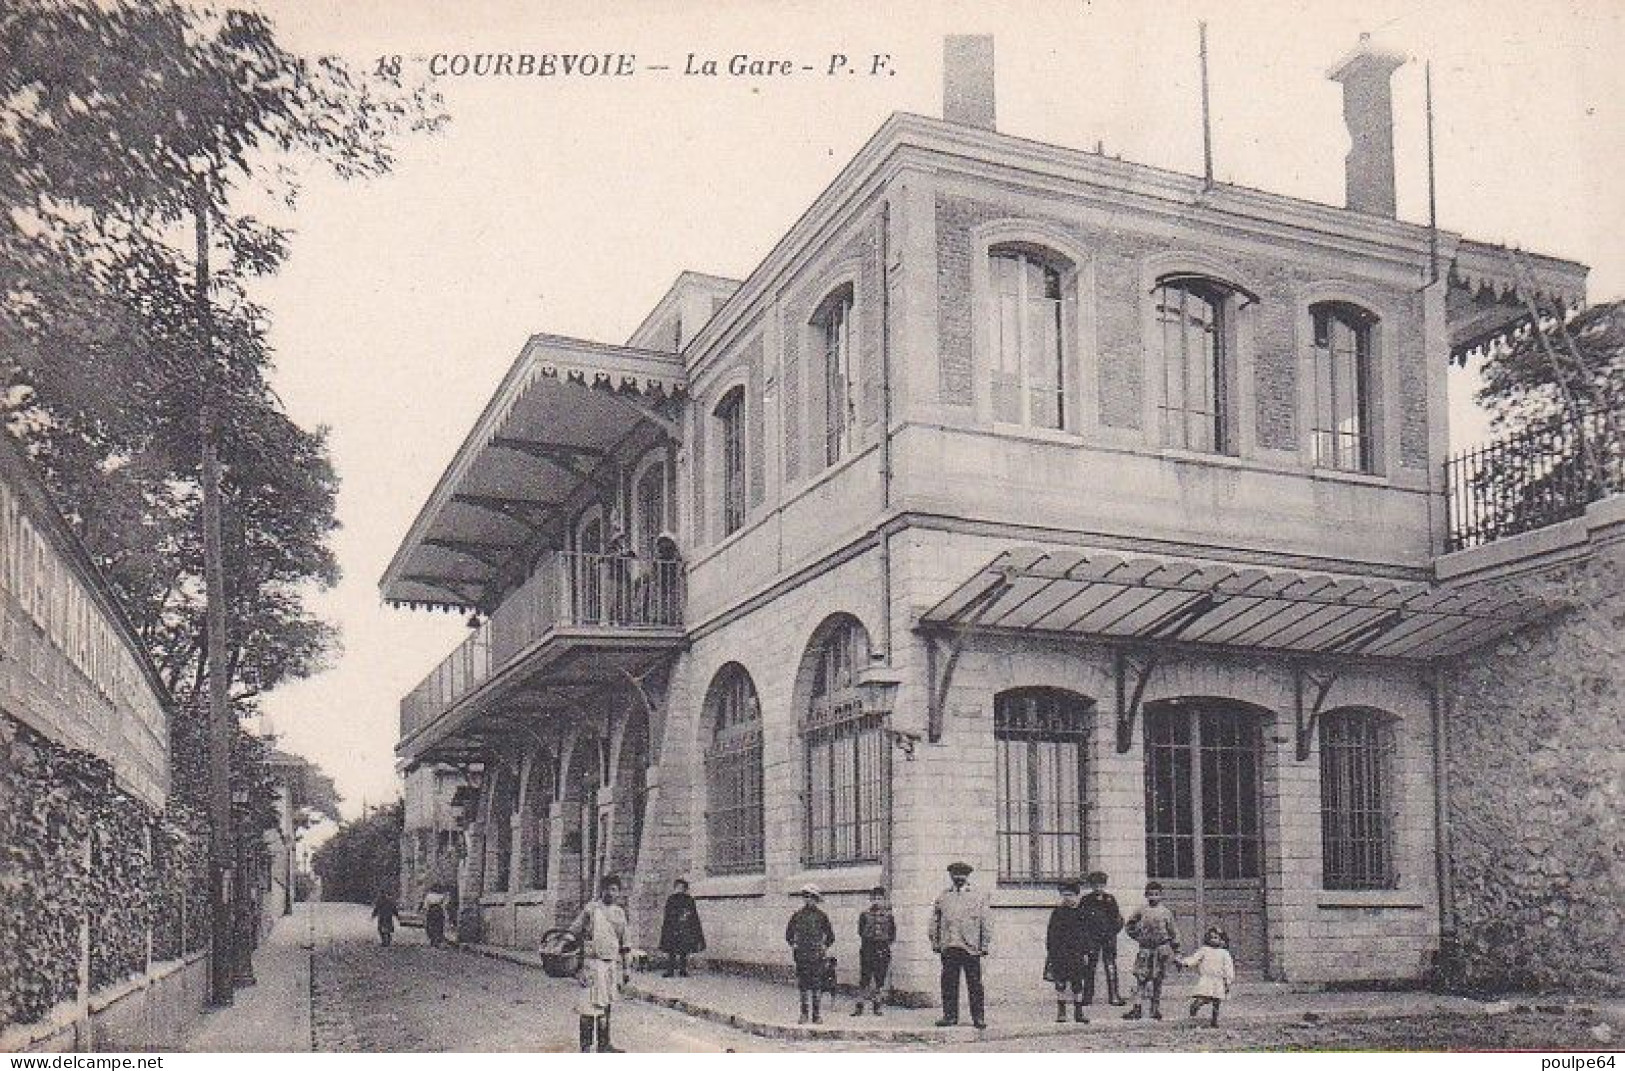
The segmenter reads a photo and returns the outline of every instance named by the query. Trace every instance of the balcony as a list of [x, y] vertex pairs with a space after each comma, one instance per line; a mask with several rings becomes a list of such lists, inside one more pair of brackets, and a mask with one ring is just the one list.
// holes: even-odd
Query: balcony
[[1580, 517], [1590, 505], [1609, 496], [1625, 493], [1625, 445], [1617, 431], [1625, 414], [1597, 412], [1561, 418], [1460, 454], [1447, 463], [1449, 514], [1447, 552], [1464, 550]]
[[530, 579], [503, 600], [494, 613], [400, 702], [401, 747], [444, 738], [457, 727], [445, 716], [466, 706], [470, 715], [481, 703], [507, 692], [503, 680], [526, 686], [528, 694], [565, 701], [569, 692], [549, 689], [550, 677], [562, 678], [562, 666], [572, 665], [565, 689], [609, 685], [642, 654], [663, 652], [682, 642], [683, 563], [676, 561], [555, 551], [542, 558]]

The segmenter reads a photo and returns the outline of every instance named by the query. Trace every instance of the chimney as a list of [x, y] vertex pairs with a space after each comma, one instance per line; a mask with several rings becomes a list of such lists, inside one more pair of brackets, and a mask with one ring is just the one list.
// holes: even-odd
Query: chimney
[[949, 35], [944, 38], [944, 71], [943, 116], [945, 121], [995, 131], [995, 71], [993, 39], [991, 35]]
[[1328, 78], [1343, 84], [1343, 114], [1352, 141], [1346, 160], [1346, 206], [1353, 211], [1392, 218], [1396, 216], [1395, 176], [1391, 74], [1406, 61], [1402, 55], [1372, 48], [1369, 34], [1362, 34], [1358, 46], [1328, 72]]

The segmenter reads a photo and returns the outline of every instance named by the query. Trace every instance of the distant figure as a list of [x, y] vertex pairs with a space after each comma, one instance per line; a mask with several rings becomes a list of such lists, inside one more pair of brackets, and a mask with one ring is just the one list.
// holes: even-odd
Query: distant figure
[[376, 920], [381, 944], [386, 947], [390, 945], [397, 917], [399, 913], [397, 900], [393, 891], [385, 889], [379, 892], [374, 902], [371, 914]]
[[422, 901], [422, 909], [426, 935], [431, 947], [438, 948], [444, 943], [448, 906], [448, 896], [438, 888], [431, 887], [425, 894]]
[[664, 977], [673, 977], [674, 973], [684, 977], [689, 977], [689, 955], [705, 951], [705, 942], [702, 925], [694, 898], [690, 895], [688, 881], [679, 877], [674, 883], [674, 889], [665, 903], [659, 948], [668, 958]]
[[1168, 966], [1176, 957], [1179, 951], [1180, 937], [1173, 911], [1161, 903], [1163, 888], [1159, 882], [1151, 881], [1145, 888], [1145, 905], [1135, 910], [1128, 919], [1124, 931], [1139, 944], [1134, 969], [1136, 984], [1135, 1003], [1130, 1011], [1124, 1015], [1124, 1019], [1140, 1019], [1144, 1014], [1144, 1005], [1149, 999], [1151, 1019], [1162, 1019], [1161, 994]]
[[1087, 921], [1079, 909], [1080, 883], [1073, 881], [1062, 881], [1058, 887], [1062, 902], [1052, 910], [1046, 933], [1046, 958], [1043, 977], [1054, 984], [1056, 1004], [1056, 1022], [1066, 1022], [1067, 993], [1070, 989], [1075, 1022], [1088, 1023], [1084, 1011], [1084, 971], [1089, 951]]
[[1101, 871], [1093, 871], [1086, 878], [1090, 891], [1081, 899], [1079, 909], [1085, 920], [1089, 949], [1085, 964], [1083, 1000], [1086, 1005], [1094, 1001], [1096, 968], [1098, 964], [1103, 969], [1107, 986], [1108, 1003], [1119, 1007], [1125, 1003], [1120, 993], [1117, 959], [1117, 934], [1123, 929], [1123, 920], [1117, 900], [1104, 889], [1108, 883], [1108, 875]]
[[1198, 980], [1190, 1003], [1188, 1017], [1195, 1017], [1204, 1004], [1212, 1006], [1209, 1027], [1217, 1027], [1221, 1002], [1227, 998], [1234, 984], [1235, 972], [1233, 958], [1227, 948], [1228, 942], [1227, 934], [1221, 927], [1213, 926], [1206, 931], [1203, 947], [1179, 961], [1183, 966], [1198, 969]]
[[896, 922], [887, 898], [887, 889], [878, 885], [871, 890], [870, 907], [858, 916], [858, 928], [860, 943], [860, 995], [852, 1015], [862, 1015], [864, 1010], [864, 994], [868, 994], [875, 1017], [882, 1015], [882, 1002], [891, 960], [891, 948], [896, 938]]
[[619, 903], [621, 889], [618, 876], [606, 875], [600, 881], [599, 897], [585, 905], [569, 928], [580, 937], [583, 957], [579, 980], [583, 988], [579, 1008], [580, 1052], [592, 1052], [596, 1033], [596, 1051], [602, 1053], [622, 1052], [611, 1043], [611, 1011], [616, 998], [627, 977], [627, 956], [630, 950], [628, 934], [629, 924], [625, 909]]
[[795, 894], [803, 898], [803, 906], [792, 915], [786, 927], [785, 938], [791, 948], [800, 998], [800, 1023], [821, 1023], [820, 993], [825, 983], [827, 953], [835, 938], [830, 920], [818, 905], [822, 894], [816, 885], [808, 883]]

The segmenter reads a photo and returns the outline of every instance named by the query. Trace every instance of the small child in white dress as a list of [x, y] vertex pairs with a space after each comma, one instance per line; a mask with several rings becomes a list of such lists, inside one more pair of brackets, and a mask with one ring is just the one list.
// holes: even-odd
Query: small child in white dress
[[1189, 1017], [1195, 1017], [1204, 1004], [1211, 1005], [1211, 1016], [1207, 1026], [1217, 1027], [1221, 1002], [1228, 997], [1235, 980], [1234, 960], [1227, 948], [1228, 942], [1227, 934], [1221, 927], [1213, 926], [1206, 931], [1203, 946], [1194, 953], [1179, 960], [1183, 966], [1195, 968], [1199, 974], [1189, 1007]]

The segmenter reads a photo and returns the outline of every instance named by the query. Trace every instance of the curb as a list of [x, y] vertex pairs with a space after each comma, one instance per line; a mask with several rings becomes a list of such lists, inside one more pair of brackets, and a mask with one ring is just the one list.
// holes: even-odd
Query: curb
[[[932, 1045], [1111, 1033], [1132, 1034], [1146, 1031], [1178, 1029], [1185, 1017], [1125, 1022], [1114, 1013], [1111, 1018], [1084, 1023], [1026, 1023], [1019, 1027], [993, 1026], [979, 1031], [971, 1026], [875, 1029], [832, 1024], [818, 1025], [772, 1023], [729, 1012], [682, 997], [653, 991], [633, 981], [622, 990], [627, 997], [757, 1036], [777, 1040], [891, 1043]], [[1426, 1014], [1465, 1017], [1488, 1017], [1514, 1011], [1598, 1015], [1598, 1008], [1593, 1002], [1561, 1003], [1548, 999], [1484, 1001], [1460, 998], [1457, 1006], [1431, 1006], [1413, 1011], [1385, 1008], [1352, 1008], [1323, 1012], [1258, 1012], [1229, 1017], [1226, 1026], [1263, 1025], [1313, 1027], [1329, 1024], [1367, 1022]], [[522, 950], [479, 944], [457, 946], [461, 951], [540, 969], [540, 956]]]

